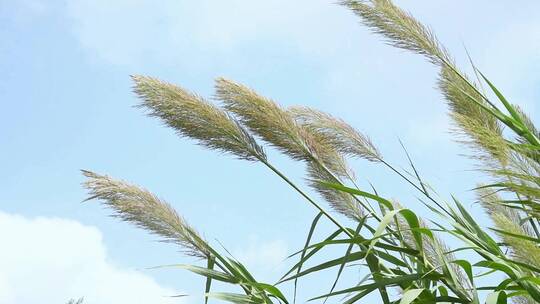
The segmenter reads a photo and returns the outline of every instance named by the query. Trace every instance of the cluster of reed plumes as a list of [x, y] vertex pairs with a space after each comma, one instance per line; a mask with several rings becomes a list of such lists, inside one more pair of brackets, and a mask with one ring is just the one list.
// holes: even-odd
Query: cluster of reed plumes
[[[353, 303], [372, 293], [378, 293], [383, 303], [531, 303], [540, 302], [540, 233], [538, 229], [540, 222], [540, 136], [533, 123], [519, 107], [512, 105], [490, 81], [473, 65], [475, 81], [459, 70], [448, 52], [429, 29], [388, 0], [350, 1], [340, 2], [359, 16], [362, 22], [394, 46], [421, 54], [440, 69], [439, 84], [455, 123], [457, 140], [472, 148], [471, 156], [478, 161], [478, 168], [492, 177], [493, 183], [477, 185], [478, 200], [492, 219], [493, 228], [483, 229], [455, 197], [450, 203], [436, 196], [410, 161], [412, 175], [398, 169], [388, 163], [369, 138], [345, 122], [330, 115], [307, 107], [286, 108], [241, 84], [220, 77], [215, 84], [218, 106], [178, 86], [145, 76], [134, 76], [134, 91], [142, 101], [139, 106], [184, 137], [192, 139], [202, 146], [232, 155], [244, 160], [261, 163], [295, 189], [318, 213], [311, 225], [305, 246], [293, 256], [300, 259], [276, 284], [258, 282], [240, 262], [217, 251], [206, 241], [169, 205], [143, 188], [84, 170], [91, 199], [97, 198], [114, 211], [115, 216], [160, 236], [164, 241], [178, 244], [187, 254], [207, 261], [206, 266], [179, 265], [206, 278], [205, 301], [212, 297], [235, 303], [286, 303], [296, 300], [297, 280], [317, 272], [336, 267], [337, 273], [329, 292], [312, 298]], [[435, 216], [443, 218], [430, 227], [411, 210], [380, 196], [372, 189], [358, 189], [354, 173], [347, 163], [347, 158], [359, 158], [381, 165], [410, 185]], [[310, 196], [271, 163], [260, 141], [306, 165], [308, 186], [315, 190], [334, 212]], [[350, 288], [334, 290], [345, 266], [367, 268], [368, 277], [360, 282], [350, 282]], [[323, 248], [338, 245], [347, 247], [345, 255], [305, 268]], [[320, 220], [329, 220], [338, 229], [320, 242], [311, 239]], [[241, 293], [212, 292], [213, 280], [237, 285]], [[294, 293], [290, 299], [277, 288], [286, 282], [294, 282]], [[452, 237], [463, 243], [462, 247], [449, 247], [441, 239]], [[480, 284], [487, 281], [496, 283], [486, 286]], [[397, 296], [388, 289], [400, 290]], [[481, 87], [482, 82], [488, 89], [488, 93]]]

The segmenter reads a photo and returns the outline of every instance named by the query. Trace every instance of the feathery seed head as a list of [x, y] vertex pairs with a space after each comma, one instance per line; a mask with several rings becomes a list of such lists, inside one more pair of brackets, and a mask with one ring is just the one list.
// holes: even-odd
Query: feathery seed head
[[333, 210], [355, 221], [358, 221], [364, 217], [364, 208], [357, 202], [353, 196], [345, 192], [335, 190], [321, 184], [322, 181], [330, 183], [340, 183], [337, 179], [315, 163], [310, 163], [308, 166], [308, 181], [310, 186], [316, 191], [329, 203]]
[[290, 114], [273, 101], [258, 94], [254, 91], [247, 87], [229, 80], [218, 78], [216, 82], [216, 98], [222, 101], [226, 110], [237, 115], [240, 121], [256, 134], [266, 141], [294, 159], [309, 162], [318, 162], [338, 176], [343, 176], [349, 173], [343, 159], [338, 152], [325, 142], [323, 138], [298, 124]]
[[430, 29], [422, 24], [411, 15], [393, 4], [391, 0], [344, 0], [340, 3], [349, 8], [362, 19], [363, 23], [369, 27], [375, 32], [384, 36], [391, 45], [418, 53], [427, 57], [429, 61], [441, 68], [439, 79], [439, 87], [442, 91], [450, 108], [450, 114], [463, 133], [470, 137], [472, 143], [482, 150], [489, 152], [494, 151], [491, 146], [483, 146], [483, 144], [489, 144], [473, 126], [482, 126], [486, 130], [501, 137], [501, 128], [496, 118], [476, 103], [487, 104], [484, 98], [474, 84], [456, 68], [452, 58]]
[[83, 185], [89, 192], [89, 198], [85, 200], [97, 199], [101, 201], [103, 205], [107, 206], [113, 210], [113, 216], [135, 225], [163, 238], [163, 241], [177, 244], [188, 254], [195, 257], [206, 258], [210, 256], [209, 246], [197, 232], [191, 227], [186, 222], [171, 206], [148, 191], [122, 181], [116, 180], [104, 175], [99, 175], [89, 171], [82, 170], [83, 175], [88, 178]]
[[[456, 274], [456, 278], [455, 286], [466, 294], [470, 294], [472, 287], [461, 267], [456, 264], [448, 262], [456, 260], [455, 254], [448, 252], [450, 251], [446, 243], [434, 233], [433, 238], [426, 236], [428, 235], [422, 237], [422, 241], [423, 253], [428, 262], [436, 269], [447, 267], [451, 267], [454, 274]], [[402, 215], [400, 214], [392, 225], [399, 229], [405, 244], [411, 248], [417, 249], [416, 241], [408, 223]], [[398, 201], [391, 201], [395, 209], [402, 209], [403, 207]], [[427, 224], [421, 219], [419, 219], [419, 227], [428, 228]]]
[[150, 77], [142, 76], [133, 76], [134, 84], [134, 91], [142, 101], [139, 106], [148, 110], [148, 115], [159, 118], [168, 126], [174, 129], [181, 136], [196, 139], [200, 145], [223, 152], [232, 154], [241, 159], [255, 161], [266, 158], [263, 148], [259, 146], [249, 132], [227, 113], [202, 98], [179, 87]]
[[237, 115], [241, 122], [262, 138], [295, 159], [300, 160], [306, 160], [306, 149], [309, 149], [307, 143], [302, 142], [301, 130], [296, 125], [293, 119], [273, 101], [259, 95], [252, 90], [240, 84], [219, 77], [216, 81], [216, 97], [222, 101], [226, 110]]
[[[530, 237], [536, 237], [533, 228], [530, 226], [528, 221], [523, 221], [518, 210], [508, 207], [504, 205], [504, 200], [493, 190], [485, 188], [481, 188], [477, 190], [477, 195], [480, 202], [489, 215], [496, 227], [501, 230], [516, 235], [524, 235]], [[540, 267], [540, 249], [534, 242], [524, 239], [511, 236], [507, 234], [499, 233], [499, 235], [511, 250], [513, 256], [516, 260], [530, 264], [536, 267]]]
[[412, 51], [424, 55], [431, 61], [435, 63], [440, 63], [442, 58], [444, 60], [449, 60], [448, 53], [438, 40], [430, 29], [419, 22], [409, 13], [396, 6], [389, 0], [345, 0], [340, 3], [349, 8], [357, 15], [362, 18], [364, 23], [376, 33], [383, 35], [387, 38], [388, 43], [396, 47]]
[[[450, 107], [451, 115], [458, 124], [461, 124], [458, 116], [464, 116], [469, 117], [469, 119], [475, 120], [475, 124], [480, 125], [494, 133], [501, 134], [502, 132], [496, 118], [485, 110], [472, 100], [473, 99], [480, 103], [485, 103], [485, 101], [477, 89], [473, 88], [474, 84], [463, 75], [459, 75], [453, 70], [447, 67], [442, 67], [439, 78], [439, 86]], [[475, 132], [466, 126], [463, 126], [464, 131], [470, 134]]]
[[328, 114], [308, 107], [300, 107], [293, 107], [289, 108], [289, 112], [293, 116], [297, 123], [321, 137], [321, 141], [328, 143], [336, 150], [346, 155], [358, 157], [366, 159], [370, 161], [377, 162], [383, 158], [380, 153], [368, 137], [360, 133], [347, 123]]
[[491, 218], [494, 223], [498, 226], [498, 228], [503, 230], [508, 227], [503, 226], [499, 226], [503, 218], [521, 227], [520, 229], [525, 233], [530, 236], [534, 236], [534, 231], [530, 226], [528, 222], [523, 222], [522, 217], [517, 209], [508, 207], [509, 206], [504, 205], [504, 200], [497, 194], [496, 190], [487, 188], [481, 188], [479, 187], [476, 191], [476, 193], [478, 200], [486, 212]]
[[[499, 235], [506, 245], [511, 249], [513, 258], [518, 261], [536, 267], [540, 267], [540, 249], [535, 242], [525, 239], [506, 234], [499, 233]], [[520, 224], [515, 222], [503, 214], [497, 213], [491, 216], [497, 228], [514, 235], [520, 235], [529, 236]]]
[[512, 298], [512, 303], [517, 304], [533, 304], [537, 303], [533, 298], [527, 295], [522, 295], [524, 296], [516, 296]]
[[471, 158], [483, 161], [483, 164], [490, 168], [495, 167], [506, 166], [510, 160], [511, 152], [505, 140], [500, 133], [485, 125], [485, 121], [481, 121], [475, 117], [474, 117], [453, 113], [453, 118], [457, 128], [454, 129], [454, 133], [459, 136], [457, 141], [470, 147], [475, 153], [471, 157]]
[[292, 115], [270, 99], [261, 96], [252, 90], [240, 84], [220, 78], [216, 82], [216, 97], [224, 103], [225, 109], [233, 113], [239, 117], [240, 121], [256, 134], [280, 150], [294, 159], [307, 162], [310, 185], [329, 202], [335, 210], [349, 217], [358, 219], [361, 217], [362, 211], [351, 195], [322, 187], [319, 181], [336, 182], [339, 177], [349, 177], [353, 175], [340, 151], [335, 148], [324, 134], [313, 129], [302, 125], [296, 121]]

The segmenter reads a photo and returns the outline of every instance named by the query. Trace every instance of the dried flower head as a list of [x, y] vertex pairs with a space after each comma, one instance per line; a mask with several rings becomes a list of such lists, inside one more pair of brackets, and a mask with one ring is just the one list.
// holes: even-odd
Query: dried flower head
[[353, 176], [342, 154], [327, 139], [325, 134], [304, 126], [296, 121], [290, 113], [282, 108], [275, 102], [258, 94], [249, 88], [234, 82], [221, 78], [216, 81], [216, 97], [224, 103], [225, 109], [237, 115], [242, 123], [252, 131], [266, 141], [294, 159], [305, 161], [308, 167], [310, 185], [326, 199], [335, 210], [351, 218], [358, 218], [362, 211], [351, 195], [324, 188], [320, 185], [319, 181], [337, 182], [340, 177], [349, 177]]
[[[300, 160], [306, 160], [311, 148], [309, 142], [305, 142], [305, 138], [306, 134], [301, 134], [302, 130], [297, 126], [292, 118], [278, 105], [273, 101], [259, 95], [254, 91], [242, 85], [223, 78], [216, 79], [216, 97], [222, 101], [226, 110], [237, 115], [241, 122], [266, 141], [295, 159]], [[312, 145], [316, 143], [311, 142]]]
[[438, 63], [442, 59], [447, 60], [449, 57], [447, 52], [430, 29], [418, 21], [409, 13], [396, 6], [389, 0], [362, 0], [358, 1], [352, 0], [345, 0], [340, 3], [349, 8], [357, 15], [362, 18], [363, 22], [375, 32], [384, 36], [388, 41], [388, 43], [396, 47], [412, 51], [426, 56], [433, 62]]
[[[479, 104], [487, 105], [487, 101], [473, 82], [457, 69], [450, 55], [431, 30], [422, 24], [411, 15], [393, 4], [392, 0], [345, 0], [340, 3], [349, 8], [363, 20], [361, 21], [375, 32], [385, 37], [391, 45], [426, 56], [430, 62], [440, 67], [439, 86], [450, 108], [450, 115], [456, 123], [461, 133], [468, 137], [469, 141], [477, 149], [481, 150], [481, 153], [500, 152], [492, 149], [491, 143], [482, 137], [488, 132], [502, 138], [502, 132], [500, 126], [495, 117], [483, 109]], [[494, 154], [493, 158], [499, 158], [501, 154]], [[474, 126], [483, 126], [480, 131]]]
[[[498, 150], [493, 150], [491, 143], [494, 140], [502, 140], [502, 130], [495, 117], [478, 105], [478, 103], [487, 104], [476, 87], [466, 76], [457, 74], [456, 70], [442, 66], [439, 78], [439, 86], [450, 108], [450, 115], [459, 128], [459, 132], [468, 137], [470, 142], [485, 153], [490, 154], [494, 152], [493, 157], [498, 159], [501, 155]], [[491, 139], [485, 137], [496, 137], [500, 139]]]
[[494, 223], [495, 227], [510, 234], [503, 233], [499, 233], [499, 235], [506, 245], [511, 249], [513, 257], [518, 261], [530, 264], [536, 267], [540, 267], [540, 250], [537, 245], [533, 242], [524, 238], [514, 237], [512, 235], [522, 235], [531, 238], [537, 237], [532, 227], [530, 226], [529, 221], [524, 221], [518, 210], [505, 205], [505, 201], [496, 193], [494, 189], [480, 187], [477, 191], [478, 200], [486, 211]]
[[320, 183], [324, 182], [337, 184], [341, 182], [334, 176], [330, 174], [318, 165], [312, 163], [308, 165], [308, 181], [310, 186], [316, 191], [329, 203], [333, 210], [355, 221], [360, 221], [365, 215], [363, 207], [360, 204], [355, 198], [355, 197], [345, 192], [330, 189], [326, 186]]
[[288, 110], [298, 123], [309, 130], [313, 133], [321, 137], [321, 140], [331, 145], [336, 150], [346, 155], [363, 158], [375, 162], [379, 161], [383, 158], [380, 153], [368, 137], [360, 133], [351, 126], [342, 120], [334, 117], [328, 114], [308, 107], [299, 106], [297, 107], [292, 107]]
[[276, 103], [272, 100], [259, 95], [254, 91], [247, 87], [229, 80], [219, 78], [216, 82], [216, 97], [223, 102], [225, 110], [235, 114], [243, 124], [256, 134], [269, 143], [294, 159], [310, 162], [314, 161], [319, 162], [337, 175], [344, 175], [343, 166], [336, 162], [336, 156], [339, 160], [339, 154], [330, 146], [321, 141], [321, 138], [299, 125], [288, 112], [283, 109]]
[[[457, 288], [466, 294], [470, 294], [472, 287], [462, 268], [456, 264], [449, 262], [456, 260], [456, 258], [453, 253], [451, 253], [447, 245], [440, 237], [433, 233], [433, 238], [429, 237], [426, 235], [422, 237], [422, 253], [430, 264], [436, 269], [440, 269], [446, 267], [451, 267], [452, 271], [455, 275], [455, 287]], [[416, 241], [408, 223], [403, 216], [399, 215], [393, 225], [394, 227], [399, 230], [406, 245], [411, 248], [417, 249]], [[403, 207], [398, 201], [391, 201], [395, 209], [402, 209]], [[419, 219], [421, 228], [428, 228], [427, 224], [421, 219]]]
[[89, 191], [89, 198], [86, 200], [96, 199], [100, 200], [103, 204], [113, 210], [113, 216], [147, 230], [163, 238], [163, 241], [177, 244], [189, 255], [201, 258], [206, 258], [210, 256], [209, 248], [207, 244], [199, 234], [191, 227], [186, 222], [170, 205], [161, 200], [151, 193], [138, 187], [122, 181], [116, 180], [104, 175], [99, 175], [93, 172], [82, 170], [83, 175], [89, 179], [82, 185]]
[[267, 159], [263, 149], [255, 140], [238, 122], [225, 112], [202, 98], [179, 87], [150, 77], [140, 76], [133, 76], [135, 93], [143, 101], [139, 106], [149, 110], [149, 116], [160, 118], [166, 125], [176, 130], [179, 135], [197, 140], [203, 146], [223, 152], [232, 154], [241, 159], [252, 161]]

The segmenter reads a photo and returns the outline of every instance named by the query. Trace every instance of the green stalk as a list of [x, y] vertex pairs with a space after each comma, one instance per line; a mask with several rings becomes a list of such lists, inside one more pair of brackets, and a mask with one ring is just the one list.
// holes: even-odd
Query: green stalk
[[355, 236], [351, 233], [344, 227], [333, 217], [325, 210], [318, 204], [313, 200], [304, 192], [289, 179], [276, 168], [265, 160], [261, 159], [259, 160], [264, 164], [271, 170], [286, 182], [318, 210], [327, 218], [339, 228], [351, 238]]
[[[519, 127], [510, 121], [506, 119], [499, 117], [494, 113], [488, 110], [488, 112], [494, 115], [498, 119], [508, 126], [519, 135], [525, 137], [531, 144], [536, 146], [540, 146], [540, 141], [536, 135], [531, 133], [529, 129], [522, 130], [521, 126]], [[496, 111], [501, 113], [499, 109], [481, 92], [467, 79], [449, 62], [445, 59], [439, 56], [437, 56], [442, 63], [453, 71], [457, 75], [485, 101]], [[520, 125], [523, 125], [522, 121]]]
[[443, 211], [448, 215], [451, 216], [451, 214], [439, 203], [434, 199], [425, 191], [421, 188], [419, 187], [408, 178], [395, 168], [384, 160], [380, 160], [382, 163], [390, 169], [397, 174], [408, 183], [423, 194], [431, 201], [435, 204]]
[[[261, 163], [262, 162], [275, 173], [291, 186], [326, 217], [331, 221], [339, 228], [346, 233], [349, 238], [354, 238], [354, 235], [346, 229], [334, 218], [328, 213], [319, 205], [314, 201], [298, 187], [290, 180], [276, 168], [266, 161], [261, 159]], [[385, 287], [380, 287], [379, 290], [382, 298], [385, 303], [389, 303], [388, 294]], [[391, 273], [392, 271], [386, 268], [384, 264], [378, 262], [378, 258], [371, 253], [367, 256], [370, 256], [377, 261], [378, 266], [380, 269]], [[373, 273], [377, 269], [373, 269], [370, 264], [370, 269]], [[361, 249], [364, 249], [361, 244], [357, 244]]]
[[[260, 158], [260, 161], [264, 164], [293, 188], [311, 204], [316, 208], [326, 217], [340, 229], [347, 234], [348, 238], [354, 238], [354, 235], [351, 233], [344, 227], [333, 217], [327, 212], [289, 179], [282, 173], [276, 168], [265, 160]], [[444, 284], [457, 295], [463, 298], [468, 299], [468, 297], [457, 290], [450, 284], [444, 279], [440, 280]], [[386, 272], [392, 273], [393, 272], [380, 262], [379, 264], [382, 270]], [[399, 174], [404, 178], [407, 179], [407, 178], [397, 171], [395, 171]], [[410, 181], [408, 182], [415, 186], [417, 186]], [[381, 291], [381, 296], [383, 296], [384, 291]], [[362, 245], [358, 244], [361, 248], [362, 250]]]
[[[372, 207], [369, 203], [365, 204], [359, 199], [356, 195], [350, 194], [356, 202], [357, 202], [368, 211], [373, 218], [380, 222], [382, 221], [382, 218], [374, 211]], [[311, 156], [313, 161], [317, 162], [318, 165], [325, 170], [325, 172], [334, 178], [338, 185], [344, 186], [338, 178], [331, 172], [319, 161]], [[352, 178], [347, 174], [348, 177], [357, 189], [358, 189], [358, 187]], [[385, 229], [391, 233], [395, 233], [395, 232], [390, 226]], [[396, 245], [396, 244], [393, 240], [384, 238], [382, 238], [392, 244]]]

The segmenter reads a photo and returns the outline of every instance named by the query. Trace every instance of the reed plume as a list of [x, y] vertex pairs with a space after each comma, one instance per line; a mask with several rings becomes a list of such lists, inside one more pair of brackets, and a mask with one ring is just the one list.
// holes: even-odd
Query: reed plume
[[168, 126], [174, 129], [181, 136], [195, 139], [200, 145], [226, 153], [230, 153], [241, 159], [252, 161], [265, 160], [266, 156], [262, 147], [258, 145], [254, 138], [233, 118], [229, 114], [195, 94], [189, 92], [178, 86], [145, 76], [133, 76], [134, 85], [134, 92], [142, 101], [139, 106], [148, 110], [148, 115], [159, 118]]
[[454, 67], [452, 69], [447, 66], [442, 66], [439, 78], [439, 87], [447, 101], [450, 110], [449, 114], [457, 126], [456, 134], [465, 136], [466, 141], [462, 141], [482, 154], [491, 155], [493, 158], [505, 162], [504, 154], [504, 144], [499, 149], [491, 144], [496, 140], [503, 141], [502, 132], [502, 128], [496, 118], [483, 108], [480, 104], [487, 106], [487, 102], [475, 84], [471, 81]]
[[[373, 31], [384, 36], [389, 44], [424, 56], [439, 69], [438, 85], [449, 107], [449, 114], [457, 127], [458, 139], [474, 149], [473, 158], [481, 161], [481, 170], [495, 177], [496, 183], [478, 188], [478, 199], [495, 226], [491, 229], [499, 236], [500, 242], [487, 233], [457, 198], [452, 197], [454, 204], [443, 202], [423, 180], [406, 152], [414, 174], [396, 168], [387, 163], [370, 139], [345, 122], [326, 113], [306, 107], [284, 108], [274, 101], [241, 84], [221, 78], [216, 80], [216, 97], [221, 103], [221, 108], [182, 88], [150, 77], [134, 76], [134, 91], [142, 101], [139, 106], [147, 110], [149, 116], [157, 117], [181, 136], [194, 139], [200, 145], [250, 161], [259, 161], [279, 176], [319, 211], [313, 221], [298, 263], [283, 276], [279, 283], [294, 279], [296, 285], [298, 278], [340, 265], [335, 282], [330, 292], [310, 300], [350, 294], [346, 303], [355, 303], [371, 292], [379, 291], [383, 303], [481, 303], [478, 291], [494, 289], [485, 303], [507, 303], [507, 297], [520, 304], [540, 302], [540, 282], [536, 276], [540, 271], [540, 203], [540, 135], [533, 122], [521, 109], [510, 104], [490, 82], [473, 66], [478, 82], [483, 78], [506, 109], [505, 114], [487, 98], [481, 87], [458, 69], [453, 59], [429, 27], [423, 25], [410, 14], [394, 5], [391, 0], [342, 0], [341, 4], [351, 9]], [[130, 184], [88, 171], [83, 171], [90, 199], [98, 199], [113, 211], [114, 216], [160, 236], [163, 241], [175, 243], [190, 255], [208, 260], [207, 268], [182, 264], [180, 266], [206, 278], [205, 295], [236, 303], [288, 303], [276, 285], [257, 282], [244, 266], [232, 258], [221, 256], [169, 205], [149, 192]], [[345, 181], [354, 183], [354, 173], [347, 164], [347, 157], [359, 158], [385, 165], [427, 199], [426, 207], [446, 220], [447, 224], [434, 222], [438, 229], [431, 228], [411, 210], [374, 193], [347, 187]], [[258, 137], [293, 159], [306, 163], [308, 185], [317, 192], [338, 212], [356, 221], [356, 230], [343, 225], [280, 171], [271, 164], [254, 136]], [[343, 269], [352, 265], [368, 266], [368, 281], [334, 292]], [[345, 255], [307, 268], [302, 267], [322, 248], [340, 244], [349, 246]], [[321, 218], [327, 219], [340, 228], [320, 242], [313, 243], [312, 238]], [[210, 293], [212, 280], [238, 285], [246, 294]], [[480, 276], [489, 276], [492, 272], [505, 275], [497, 287], [476, 285]], [[449, 249], [442, 234], [464, 241], [462, 246]], [[475, 258], [457, 260], [454, 252], [475, 252]], [[387, 288], [397, 288], [402, 291], [400, 299], [392, 299]], [[491, 269], [480, 275], [473, 275], [478, 267]], [[503, 133], [503, 126], [514, 132], [514, 139]], [[371, 207], [371, 202], [378, 204], [378, 211]]]
[[362, 158], [370, 161], [377, 162], [381, 160], [382, 156], [369, 138], [355, 129], [344, 121], [318, 110], [303, 106], [292, 107], [288, 110], [297, 122], [304, 127], [321, 137], [321, 140], [332, 146], [336, 150], [345, 155]]
[[538, 302], [534, 301], [531, 297], [528, 296], [517, 296], [513, 298], [512, 303], [517, 304], [534, 304]]
[[[425, 258], [433, 269], [444, 269], [449, 267], [455, 276], [453, 278], [455, 287], [464, 293], [472, 297], [471, 291], [472, 287], [470, 282], [461, 268], [456, 264], [450, 262], [456, 260], [455, 255], [450, 251], [449, 247], [437, 234], [433, 233], [433, 238], [426, 235], [422, 237], [422, 253]], [[402, 215], [398, 215], [396, 221], [392, 224], [401, 235], [402, 241], [410, 248], [419, 249], [410, 227], [408, 223]], [[403, 209], [403, 207], [398, 201], [391, 201], [395, 209]], [[419, 218], [419, 227], [429, 229], [429, 228], [425, 221]]]
[[251, 89], [238, 83], [219, 77], [216, 81], [216, 98], [223, 102], [224, 108], [228, 111], [235, 114], [243, 124], [267, 142], [291, 157], [296, 160], [309, 161], [327, 151], [320, 143], [296, 123], [293, 118], [274, 101], [259, 95]]
[[210, 257], [209, 246], [199, 234], [167, 203], [146, 190], [125, 182], [113, 179], [105, 175], [100, 175], [90, 171], [82, 170], [83, 175], [88, 178], [83, 185], [88, 191], [89, 197], [85, 200], [99, 199], [101, 203], [109, 208], [113, 210], [113, 216], [141, 228], [161, 237], [162, 241], [173, 243], [179, 245], [186, 254], [200, 258], [206, 258]]
[[308, 165], [308, 179], [309, 186], [320, 194], [330, 205], [335, 211], [355, 221], [359, 221], [364, 215], [364, 211], [363, 207], [354, 197], [347, 193], [330, 189], [322, 184], [320, 182], [327, 182], [337, 184], [342, 182], [340, 180], [316, 164], [310, 163]]
[[504, 233], [499, 233], [500, 237], [511, 250], [511, 254], [516, 261], [530, 265], [537, 268], [540, 268], [540, 249], [537, 245], [537, 242], [521, 237], [524, 236], [528, 236], [526, 231], [520, 225], [501, 213], [492, 214], [491, 216], [496, 226], [503, 229]]
[[[496, 193], [492, 189], [480, 188], [477, 192], [478, 199], [488, 215], [489, 215], [498, 231], [503, 231], [507, 233], [499, 233], [499, 235], [504, 241], [506, 245], [512, 250], [512, 254], [516, 260], [533, 265], [540, 268], [540, 249], [535, 242], [529, 239], [537, 237], [529, 221], [523, 220], [523, 216], [520, 213], [519, 209], [514, 208], [504, 205], [504, 200]], [[523, 235], [525, 238], [518, 237]], [[509, 233], [515, 236], [507, 234]]]
[[412, 51], [425, 56], [433, 62], [438, 64], [442, 60], [448, 60], [449, 56], [447, 51], [441, 44], [433, 33], [431, 29], [425, 26], [414, 18], [411, 14], [394, 5], [391, 0], [362, 0], [358, 1], [350, 0], [344, 0], [339, 3], [347, 7], [357, 15], [362, 18], [364, 24], [376, 33], [384, 36], [389, 44], [396, 47]]
[[353, 175], [341, 153], [329, 142], [324, 134], [297, 122], [291, 114], [272, 100], [261, 96], [251, 89], [245, 86], [220, 77], [216, 82], [216, 98], [222, 101], [225, 109], [236, 115], [242, 123], [264, 140], [293, 159], [303, 161], [307, 163], [310, 186], [325, 198], [336, 211], [354, 219], [360, 218], [363, 210], [355, 199], [347, 194], [338, 192], [321, 186], [319, 181], [336, 182], [340, 181], [340, 177], [349, 177]]
[[[486, 131], [493, 135], [502, 136], [501, 128], [495, 117], [483, 109], [482, 105], [488, 105], [487, 100], [474, 83], [467, 78], [455, 65], [447, 50], [439, 41], [431, 29], [425, 26], [417, 20], [409, 13], [396, 6], [389, 0], [345, 0], [340, 3], [349, 8], [362, 19], [362, 22], [375, 32], [386, 38], [388, 43], [396, 47], [408, 50], [423, 55], [431, 62], [440, 68], [439, 86], [450, 108], [450, 115], [456, 123], [459, 129], [477, 149], [489, 153], [493, 151], [492, 146], [483, 146], [490, 141], [485, 138]], [[482, 131], [477, 132], [476, 126], [482, 126]]]
[[219, 77], [216, 82], [216, 97], [222, 101], [226, 110], [235, 114], [244, 125], [267, 142], [295, 160], [305, 161], [309, 163], [318, 163], [323, 166], [337, 176], [345, 176], [349, 174], [348, 167], [340, 153], [327, 143], [320, 135], [297, 123], [291, 115], [274, 101], [259, 95], [251, 89], [245, 86]]

